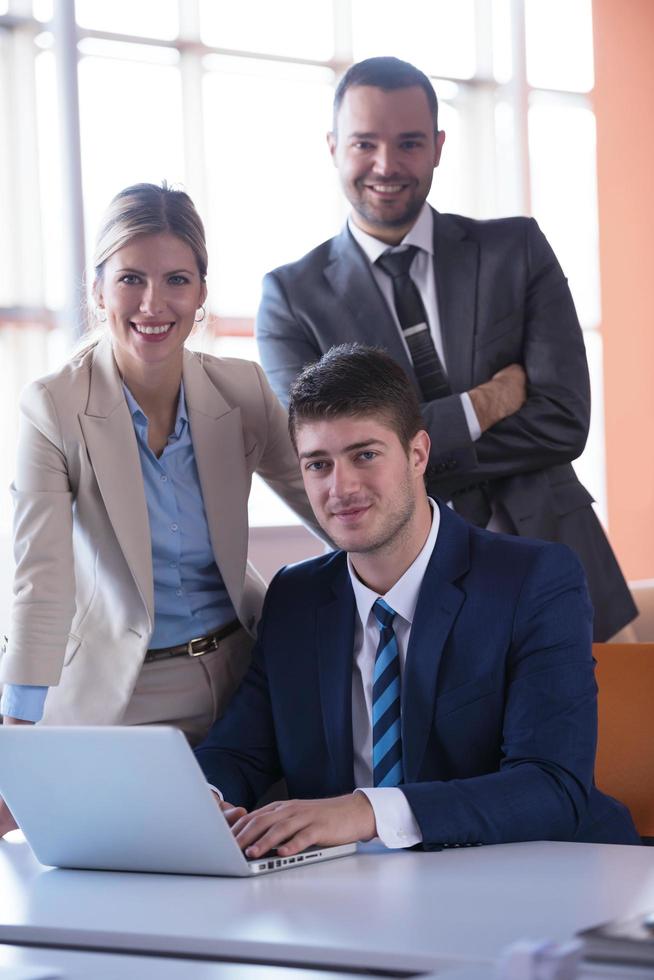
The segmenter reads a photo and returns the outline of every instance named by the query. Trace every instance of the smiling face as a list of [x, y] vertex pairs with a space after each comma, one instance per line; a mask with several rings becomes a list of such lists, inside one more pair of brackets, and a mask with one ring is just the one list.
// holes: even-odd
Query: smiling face
[[328, 134], [330, 151], [339, 174], [344, 192], [354, 210], [354, 222], [367, 233], [389, 244], [397, 244], [410, 229], [418, 216], [430, 190], [434, 168], [438, 165], [445, 136], [444, 132], [435, 133], [433, 119], [425, 92], [418, 85], [389, 91], [371, 86], [356, 86], [347, 90], [337, 116], [337, 132]]
[[355, 555], [367, 555], [409, 552], [409, 564], [424, 542], [424, 520], [429, 511], [423, 477], [429, 454], [429, 438], [423, 430], [415, 434], [406, 450], [390, 425], [371, 416], [344, 416], [326, 420], [297, 422], [295, 437], [305, 488], [316, 517], [322, 528], [339, 547]]
[[177, 367], [181, 362], [182, 348], [193, 327], [195, 314], [206, 298], [206, 287], [200, 276], [195, 255], [189, 245], [170, 233], [137, 236], [110, 256], [104, 264], [101, 279], [96, 282], [94, 291], [97, 305], [105, 310], [117, 364], [123, 375], [128, 366], [169, 365]]

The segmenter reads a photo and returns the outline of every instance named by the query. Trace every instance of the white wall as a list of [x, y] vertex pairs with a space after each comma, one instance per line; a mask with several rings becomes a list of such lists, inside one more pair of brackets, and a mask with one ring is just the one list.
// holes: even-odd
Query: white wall
[[249, 559], [268, 583], [281, 566], [309, 558], [324, 552], [326, 548], [321, 541], [300, 524], [295, 526], [255, 527], [250, 528], [249, 545]]

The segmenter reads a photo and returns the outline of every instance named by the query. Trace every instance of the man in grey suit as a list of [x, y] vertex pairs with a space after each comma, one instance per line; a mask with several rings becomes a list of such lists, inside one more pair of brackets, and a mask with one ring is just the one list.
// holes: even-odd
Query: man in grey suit
[[277, 395], [287, 405], [290, 385], [302, 369], [334, 345], [354, 340], [385, 348], [404, 369], [417, 390], [432, 445], [428, 489], [474, 523], [494, 530], [565, 543], [575, 550], [584, 565], [595, 610], [594, 640], [607, 640], [638, 614], [622, 574], [593, 509], [591, 496], [578, 480], [570, 463], [585, 448], [590, 414], [589, 378], [582, 335], [566, 279], [549, 244], [533, 219], [521, 218], [481, 221], [436, 212], [425, 202], [446, 136], [438, 128], [436, 95], [426, 75], [396, 58], [371, 58], [348, 69], [335, 93], [333, 130], [328, 136], [329, 147], [352, 211], [343, 232], [294, 262], [266, 275], [256, 328], [263, 366]]

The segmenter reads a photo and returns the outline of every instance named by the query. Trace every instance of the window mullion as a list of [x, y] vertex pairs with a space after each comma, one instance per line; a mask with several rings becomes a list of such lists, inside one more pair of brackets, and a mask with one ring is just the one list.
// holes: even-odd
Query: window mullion
[[198, 0], [179, 0], [180, 44], [180, 69], [182, 95], [184, 138], [184, 164], [187, 190], [193, 199], [200, 214], [204, 215], [208, 214], [208, 200], [207, 167], [204, 136], [203, 73], [201, 49], [199, 45], [200, 37], [200, 13]]
[[526, 53], [525, 0], [511, 0], [510, 12], [511, 30], [511, 42], [513, 73], [512, 79], [507, 88], [507, 95], [513, 111], [513, 120], [515, 136], [515, 151], [517, 163], [515, 176], [519, 185], [517, 197], [521, 204], [522, 213], [531, 215], [531, 188], [528, 129], [529, 91], [527, 80]]
[[332, 65], [338, 76], [353, 62], [352, 4], [352, 0], [333, 0], [334, 46], [333, 61]]
[[43, 271], [42, 234], [38, 196], [35, 192], [39, 185], [36, 127], [36, 103], [33, 31], [29, 26], [14, 29], [10, 49], [10, 74], [22, 84], [12, 86], [13, 95], [10, 113], [10, 131], [12, 135], [14, 176], [12, 183], [14, 190], [10, 204], [14, 214], [9, 226], [15, 229], [14, 256], [15, 293], [18, 304], [41, 305], [43, 301]]
[[63, 326], [75, 335], [82, 334], [86, 326], [84, 274], [86, 264], [79, 107], [78, 70], [78, 34], [75, 16], [75, 0], [58, 0], [55, 6], [52, 24], [56, 67], [59, 113], [62, 129], [61, 143], [64, 204], [64, 219], [62, 231], [63, 246], [66, 253], [66, 296], [63, 314]]

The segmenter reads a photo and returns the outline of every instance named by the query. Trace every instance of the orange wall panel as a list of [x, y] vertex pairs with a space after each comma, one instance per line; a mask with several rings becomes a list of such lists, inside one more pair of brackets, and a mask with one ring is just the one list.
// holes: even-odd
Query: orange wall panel
[[599, 208], [608, 508], [610, 538], [628, 579], [654, 578], [654, 124], [654, 0], [593, 0], [596, 83], [594, 101], [597, 123], [598, 182]]

